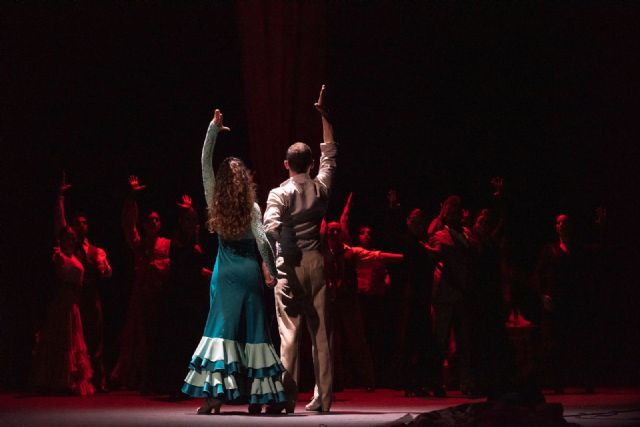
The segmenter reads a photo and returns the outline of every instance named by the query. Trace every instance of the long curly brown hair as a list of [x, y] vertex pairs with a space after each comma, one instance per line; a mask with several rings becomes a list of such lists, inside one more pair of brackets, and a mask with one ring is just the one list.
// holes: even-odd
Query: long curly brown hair
[[216, 180], [213, 195], [213, 206], [209, 208], [207, 225], [210, 232], [216, 232], [222, 237], [228, 239], [236, 239], [242, 237], [247, 231], [250, 226], [253, 207], [255, 200], [255, 188], [251, 174], [242, 161], [234, 157], [228, 157], [222, 162], [216, 175]]

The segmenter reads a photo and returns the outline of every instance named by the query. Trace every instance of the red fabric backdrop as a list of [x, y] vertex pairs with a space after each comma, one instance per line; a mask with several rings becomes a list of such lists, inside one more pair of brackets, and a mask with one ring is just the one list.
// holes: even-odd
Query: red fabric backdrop
[[322, 137], [320, 120], [313, 106], [322, 83], [325, 83], [326, 57], [326, 6], [324, 2], [264, 1], [244, 1], [237, 4], [238, 29], [240, 34], [245, 92], [248, 134], [251, 160], [255, 172], [259, 201], [263, 207], [269, 190], [287, 178], [283, 165], [286, 148], [295, 141], [304, 141], [311, 146], [316, 156], [319, 152], [318, 144]]

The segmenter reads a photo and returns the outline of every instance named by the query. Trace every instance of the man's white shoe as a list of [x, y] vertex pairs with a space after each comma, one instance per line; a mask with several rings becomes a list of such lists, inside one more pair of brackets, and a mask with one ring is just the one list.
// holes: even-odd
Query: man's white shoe
[[319, 397], [314, 397], [305, 407], [306, 412], [307, 411], [321, 411], [322, 409], [322, 405]]

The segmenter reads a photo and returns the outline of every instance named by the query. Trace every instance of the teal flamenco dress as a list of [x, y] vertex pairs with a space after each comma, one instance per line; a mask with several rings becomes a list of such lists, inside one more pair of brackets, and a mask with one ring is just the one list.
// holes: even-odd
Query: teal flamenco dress
[[[262, 404], [273, 405], [287, 402], [281, 379], [284, 368], [272, 344], [267, 327], [264, 303], [264, 282], [260, 263], [263, 259], [274, 277], [276, 273], [273, 253], [262, 228], [261, 214], [258, 205], [254, 204], [251, 226], [242, 239], [234, 240], [219, 238], [218, 252], [210, 284], [210, 308], [203, 335], [190, 361], [188, 373], [184, 381], [182, 392], [193, 397], [199, 397], [220, 399], [227, 404]], [[212, 206], [211, 191], [215, 182], [211, 165], [211, 157], [218, 129], [212, 122], [209, 127], [203, 150], [202, 160], [205, 195], [208, 206]]]
[[209, 397], [222, 399], [224, 403], [241, 404], [273, 404], [287, 401], [280, 379], [284, 368], [271, 342], [266, 325], [263, 291], [263, 281], [255, 248], [255, 240], [251, 238], [234, 241], [219, 239], [218, 255], [212, 276], [210, 292], [210, 309], [203, 336], [192, 358], [182, 391], [192, 397]]

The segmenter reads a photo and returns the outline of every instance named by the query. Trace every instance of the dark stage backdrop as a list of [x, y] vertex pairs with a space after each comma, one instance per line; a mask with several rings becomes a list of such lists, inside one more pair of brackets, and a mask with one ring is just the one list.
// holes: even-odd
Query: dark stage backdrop
[[318, 2], [273, 2], [272, 1], [238, 2], [237, 13], [238, 29], [241, 40], [242, 72], [244, 88], [244, 97], [251, 158], [255, 168], [255, 175], [260, 199], [265, 202], [269, 189], [287, 178], [287, 174], [283, 166], [284, 152], [293, 141], [304, 141], [316, 147], [321, 137], [320, 121], [313, 106], [318, 94], [321, 83], [327, 78], [326, 63], [326, 4]]
[[[221, 108], [232, 132], [221, 137], [214, 162], [232, 154], [243, 158], [255, 170], [262, 207], [268, 190], [287, 177], [281, 163], [287, 146], [298, 139], [308, 142], [316, 151], [322, 129], [313, 105], [321, 84], [326, 83], [340, 149], [338, 180], [329, 216], [337, 217], [350, 190], [355, 192], [355, 222], [375, 219], [388, 187], [398, 188], [404, 208], [421, 207], [434, 216], [444, 196], [459, 192], [470, 209], [477, 210], [487, 202], [490, 176], [504, 175], [511, 200], [511, 228], [523, 265], [532, 268], [541, 245], [553, 237], [553, 217], [559, 211], [569, 211], [586, 231], [596, 206], [607, 205], [611, 226], [612, 258], [609, 279], [601, 288], [602, 360], [610, 381], [637, 381], [640, 360], [638, 263], [638, 140], [640, 7], [630, 2], [608, 2], [439, 5], [429, 2], [150, 2], [5, 2], [0, 6], [2, 106], [2, 231], [0, 322], [0, 377], [7, 386], [24, 386], [34, 332], [42, 319], [51, 281], [48, 261], [52, 242], [52, 209], [61, 170], [66, 170], [73, 187], [68, 196], [69, 212], [82, 208], [91, 217], [91, 240], [107, 249], [116, 274], [106, 291], [114, 343], [125, 313], [131, 263], [119, 229], [119, 214], [129, 174], [137, 174], [149, 187], [140, 200], [143, 209], [159, 209], [168, 236], [174, 227], [177, 199], [189, 192], [203, 212], [199, 165], [201, 143], [214, 108]], [[213, 258], [214, 248], [208, 236], [202, 241]]]

